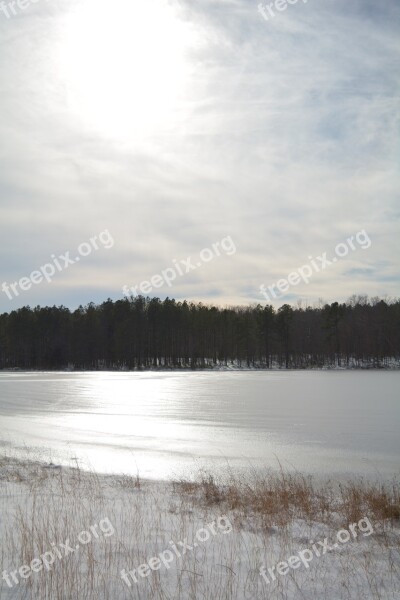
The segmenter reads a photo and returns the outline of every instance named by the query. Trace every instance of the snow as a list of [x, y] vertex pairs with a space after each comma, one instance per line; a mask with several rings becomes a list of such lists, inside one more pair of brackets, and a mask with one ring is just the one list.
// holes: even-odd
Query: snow
[[[128, 598], [165, 600], [218, 599], [246, 600], [320, 598], [327, 600], [400, 599], [400, 533], [399, 522], [392, 529], [385, 523], [373, 523], [373, 533], [367, 536], [359, 531], [358, 537], [312, 560], [307, 568], [303, 565], [267, 583], [260, 573], [260, 566], [272, 567], [325, 538], [333, 541], [344, 523], [328, 524], [297, 519], [285, 527], [277, 523], [265, 529], [257, 515], [228, 509], [224, 504], [210, 506], [203, 504], [195, 494], [185, 494], [171, 482], [144, 481], [133, 477], [87, 473], [53, 464], [43, 465], [36, 461], [18, 461], [13, 458], [2, 458], [0, 462], [1, 550], [2, 570], [14, 571], [68, 540], [75, 552], [53, 562], [50, 567], [30, 576], [10, 589], [3, 579], [0, 583], [1, 600], [78, 600], [124, 600]], [[138, 568], [173, 547], [171, 542], [187, 551], [156, 570], [144, 569], [148, 577], [138, 575]], [[101, 535], [76, 549], [76, 541], [79, 534], [105, 519], [112, 524], [113, 535]], [[121, 578], [122, 569], [136, 572], [137, 583], [130, 579], [130, 588]], [[198, 538], [205, 536], [204, 529], [208, 530], [208, 540], [201, 542]], [[197, 547], [190, 550], [185, 547], [196, 541]]]

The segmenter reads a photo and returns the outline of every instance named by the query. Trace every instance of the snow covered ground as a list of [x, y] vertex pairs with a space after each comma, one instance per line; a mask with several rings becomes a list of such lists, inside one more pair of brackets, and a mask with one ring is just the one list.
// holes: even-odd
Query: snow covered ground
[[[10, 456], [0, 459], [1, 569], [0, 596], [2, 600], [125, 600], [129, 598], [175, 600], [319, 599], [334, 600], [400, 599], [400, 524], [398, 520], [374, 522], [370, 515], [355, 514], [353, 523], [344, 523], [340, 516], [332, 514], [322, 521], [294, 518], [289, 522], [281, 521], [277, 514], [268, 526], [260, 514], [225, 501], [223, 495], [218, 502], [207, 502], [195, 486], [180, 483], [145, 481], [133, 477], [112, 475], [103, 476], [33, 461], [18, 461]], [[264, 577], [259, 571], [264, 566]]]

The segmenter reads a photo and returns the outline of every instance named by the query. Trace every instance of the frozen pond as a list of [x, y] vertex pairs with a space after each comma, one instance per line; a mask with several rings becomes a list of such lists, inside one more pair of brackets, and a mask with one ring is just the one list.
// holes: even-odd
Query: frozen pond
[[90, 465], [98, 471], [136, 473], [137, 469], [142, 476], [160, 479], [192, 472], [202, 467], [247, 469], [261, 465], [278, 466], [278, 459], [284, 468], [325, 475], [354, 473], [387, 478], [400, 473], [400, 372], [354, 371], [253, 371], [249, 372], [113, 373], [0, 373], [0, 439], [16, 448], [28, 447], [39, 451], [48, 460], [65, 463], [73, 457], [79, 459], [82, 466]]

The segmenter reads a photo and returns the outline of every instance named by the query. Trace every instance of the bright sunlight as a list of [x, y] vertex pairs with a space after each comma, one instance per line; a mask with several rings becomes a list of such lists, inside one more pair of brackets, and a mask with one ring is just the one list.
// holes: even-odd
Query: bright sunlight
[[112, 137], [128, 137], [133, 140], [142, 135], [171, 128], [184, 95], [189, 71], [189, 63], [186, 54], [194, 35], [177, 17], [173, 8], [161, 0], [148, 0], [141, 2], [134, 0], [119, 0], [114, 4], [101, 0], [87, 0], [77, 5], [68, 16], [59, 47], [60, 75], [66, 88], [69, 107], [85, 127], [93, 128], [101, 134]]

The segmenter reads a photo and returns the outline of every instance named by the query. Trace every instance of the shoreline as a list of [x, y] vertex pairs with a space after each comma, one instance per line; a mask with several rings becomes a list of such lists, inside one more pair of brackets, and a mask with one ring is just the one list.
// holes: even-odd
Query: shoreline
[[299, 367], [291, 367], [287, 368], [283, 367], [241, 366], [210, 366], [191, 368], [193, 367], [143, 367], [131, 369], [121, 368], [105, 368], [81, 369], [77, 368], [37, 369], [24, 369], [20, 368], [0, 369], [0, 373], [65, 373], [83, 373], [87, 372], [92, 373], [98, 372], [129, 373], [168, 372], [174, 373], [185, 372], [195, 373], [212, 372], [295, 372], [313, 371], [317, 372], [330, 371], [395, 371], [400, 370], [400, 363], [382, 366], [360, 365], [349, 366]]

